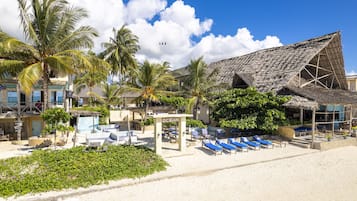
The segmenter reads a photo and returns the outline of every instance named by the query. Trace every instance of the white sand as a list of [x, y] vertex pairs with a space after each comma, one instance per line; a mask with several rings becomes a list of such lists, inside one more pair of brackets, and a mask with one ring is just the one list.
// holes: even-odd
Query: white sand
[[[139, 179], [128, 179], [117, 181], [113, 181], [108, 185], [102, 185], [94, 186], [84, 189], [67, 190], [59, 192], [52, 192], [23, 196], [12, 200], [36, 200], [40, 199], [51, 200], [85, 201], [96, 200], [143, 200], [147, 201], [174, 200], [184, 201], [191, 200], [235, 200], [294, 201], [316, 201], [320, 200], [327, 201], [357, 201], [357, 147], [346, 147], [323, 152], [316, 150], [299, 148], [289, 145], [285, 148], [276, 148], [267, 150], [251, 151], [234, 155], [225, 154], [216, 156], [207, 154], [201, 147], [191, 147], [185, 152], [185, 156], [175, 157], [166, 157], [165, 159], [170, 165], [167, 170]], [[176, 155], [171, 153], [167, 156]], [[142, 184], [134, 184], [140, 182]]]
[[[352, 201], [357, 200], [357, 147], [347, 147], [323, 152], [316, 152], [311, 154], [285, 159], [278, 160], [213, 172], [200, 175], [187, 176], [140, 184], [132, 186], [97, 192], [82, 195], [71, 198], [78, 201], [104, 200], [108, 201], [113, 200], [147, 200], [164, 201], [211, 200], [234, 200], [255, 201], [259, 200], [270, 201], [336, 201]], [[233, 160], [241, 156], [223, 156], [222, 161], [226, 157], [231, 157]], [[259, 153], [248, 153], [246, 156], [250, 154], [261, 154], [269, 150], [264, 150]], [[220, 156], [209, 158], [219, 161]], [[203, 162], [198, 160], [195, 162]]]

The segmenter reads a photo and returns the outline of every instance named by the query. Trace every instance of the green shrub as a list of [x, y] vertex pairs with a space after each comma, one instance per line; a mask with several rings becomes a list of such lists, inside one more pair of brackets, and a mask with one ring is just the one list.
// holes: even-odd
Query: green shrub
[[153, 125], [154, 123], [154, 119], [150, 117], [146, 119], [143, 123], [145, 126]]
[[23, 195], [29, 193], [35, 193], [70, 188], [87, 187], [92, 185], [105, 183], [110, 180], [115, 180], [127, 178], [136, 178], [145, 176], [155, 172], [165, 170], [167, 163], [159, 156], [147, 148], [130, 146], [109, 146], [106, 152], [89, 151], [85, 152], [83, 147], [76, 147], [71, 149], [52, 151], [54, 150], [42, 150], [34, 151], [30, 156], [10, 158], [5, 160], [0, 160], [0, 197], [8, 197], [14, 195]]
[[186, 125], [192, 127], [206, 128], [206, 124], [205, 126], [202, 121], [198, 120], [191, 119], [187, 119], [186, 121]]
[[104, 106], [91, 107], [89, 106], [83, 106], [85, 107], [72, 108], [75, 110], [83, 110], [87, 111], [98, 112], [100, 113], [99, 118], [99, 123], [100, 125], [104, 125], [107, 124], [106, 119], [107, 118], [109, 117], [110, 113], [108, 109]]

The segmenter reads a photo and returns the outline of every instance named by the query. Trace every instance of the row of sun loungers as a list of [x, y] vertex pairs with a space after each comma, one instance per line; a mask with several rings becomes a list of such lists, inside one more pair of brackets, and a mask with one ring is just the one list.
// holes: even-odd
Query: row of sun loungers
[[273, 144], [272, 142], [268, 140], [264, 140], [257, 136], [253, 136], [253, 141], [249, 141], [246, 137], [242, 137], [240, 138], [240, 142], [237, 141], [233, 138], [228, 138], [226, 143], [222, 140], [216, 140], [215, 144], [213, 144], [211, 140], [207, 140], [207, 139], [202, 141], [202, 146], [203, 146], [212, 151], [217, 155], [218, 154], [222, 154], [224, 150], [225, 151], [231, 153], [236, 153], [239, 149], [239, 151], [246, 152], [250, 149], [255, 150], [260, 150], [261, 147], [266, 148], [273, 148]]

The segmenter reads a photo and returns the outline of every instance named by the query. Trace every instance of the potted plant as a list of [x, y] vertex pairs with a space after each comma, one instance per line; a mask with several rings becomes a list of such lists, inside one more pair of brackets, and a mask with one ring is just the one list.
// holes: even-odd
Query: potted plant
[[332, 137], [333, 136], [329, 133], [325, 135], [327, 136], [326, 137], [327, 141], [331, 141]]
[[356, 137], [357, 135], [357, 126], [353, 126], [355, 127], [352, 127], [352, 132], [354, 137]]
[[344, 131], [343, 134], [343, 138], [346, 139], [348, 135], [348, 131]]

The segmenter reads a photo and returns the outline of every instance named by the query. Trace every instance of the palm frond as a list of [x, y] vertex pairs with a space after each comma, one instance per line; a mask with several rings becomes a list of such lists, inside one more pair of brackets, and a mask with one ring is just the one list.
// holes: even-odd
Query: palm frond
[[34, 85], [42, 78], [42, 74], [43, 74], [41, 63], [36, 63], [29, 66], [24, 69], [19, 73], [18, 78], [19, 83], [22, 90], [23, 91], [28, 95], [30, 94], [32, 90]]

